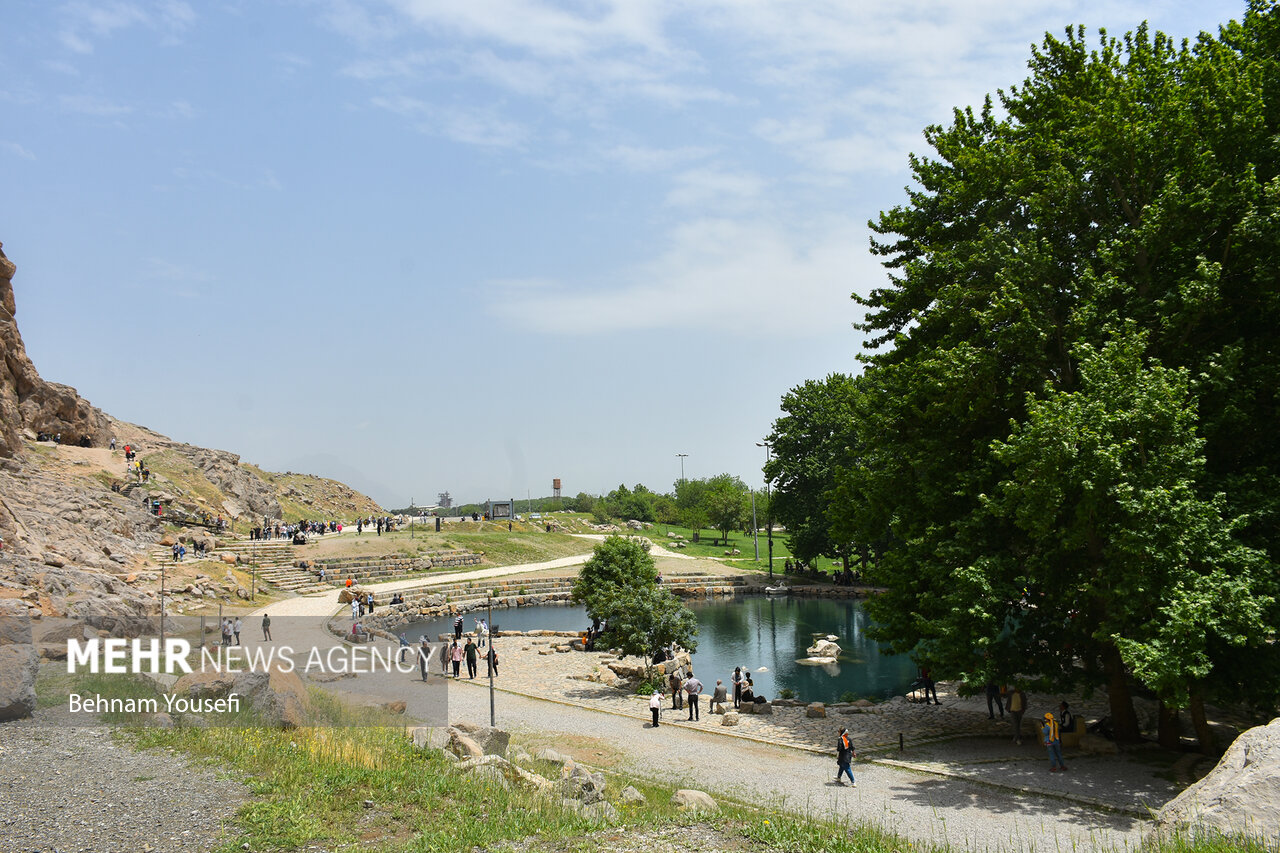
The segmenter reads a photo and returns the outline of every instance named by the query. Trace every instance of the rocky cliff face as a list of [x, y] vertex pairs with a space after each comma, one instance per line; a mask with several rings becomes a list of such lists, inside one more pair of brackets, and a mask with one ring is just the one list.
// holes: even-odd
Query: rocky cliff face
[[[12, 280], [16, 269], [0, 249], [0, 535], [0, 634], [14, 633], [4, 627], [20, 617], [29, 621], [38, 644], [57, 643], [86, 631], [126, 636], [154, 633], [158, 627], [158, 577], [150, 551], [174, 517], [221, 516], [238, 522], [227, 538], [242, 534], [251, 526], [282, 518], [281, 497], [287, 497], [293, 517], [349, 520], [357, 515], [382, 512], [370, 499], [334, 482], [321, 493], [332, 498], [299, 500], [293, 476], [274, 475], [242, 463], [236, 454], [180, 443], [143, 427], [111, 418], [79, 397], [74, 389], [43, 380], [28, 357], [16, 321]], [[127, 473], [122, 452], [108, 449], [110, 439], [135, 447], [151, 475], [145, 484]], [[0, 719], [9, 707], [26, 708], [26, 682], [0, 680]], [[11, 659], [32, 641], [5, 643], [0, 636], [0, 650]], [[62, 435], [61, 446], [35, 440], [40, 432]], [[151, 500], [160, 500], [167, 511], [162, 519], [148, 511]], [[77, 446], [83, 436], [89, 436], [91, 447]]]
[[97, 447], [110, 440], [107, 420], [103, 413], [78, 396], [75, 389], [43, 380], [28, 357], [15, 318], [17, 308], [11, 283], [17, 267], [6, 257], [0, 243], [0, 345], [2, 352], [0, 363], [0, 456], [12, 457], [21, 449], [20, 432], [25, 428], [37, 433], [61, 434], [65, 443], [73, 443], [87, 435]]

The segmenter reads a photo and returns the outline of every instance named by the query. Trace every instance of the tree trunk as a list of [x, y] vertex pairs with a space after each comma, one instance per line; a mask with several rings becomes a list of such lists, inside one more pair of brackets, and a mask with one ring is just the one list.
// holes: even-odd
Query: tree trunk
[[1208, 725], [1204, 707], [1204, 700], [1203, 693], [1200, 689], [1196, 689], [1191, 692], [1189, 710], [1194, 728], [1197, 736], [1199, 751], [1206, 755], [1212, 755], [1216, 752], [1211, 731]]
[[1103, 666], [1108, 678], [1108, 689], [1112, 729], [1117, 742], [1126, 743], [1136, 743], [1141, 741], [1141, 733], [1126, 679], [1125, 668], [1118, 649], [1114, 645], [1108, 644], [1103, 647]]
[[1158, 741], [1161, 746], [1167, 749], [1176, 750], [1181, 746], [1178, 723], [1178, 710], [1168, 705], [1161, 699], [1158, 706]]

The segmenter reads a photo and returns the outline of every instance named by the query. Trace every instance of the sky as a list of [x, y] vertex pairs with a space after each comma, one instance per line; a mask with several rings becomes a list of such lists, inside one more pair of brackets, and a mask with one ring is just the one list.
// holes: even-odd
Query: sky
[[107, 413], [193, 444], [229, 450], [265, 468], [341, 478], [389, 507], [432, 504], [447, 489], [457, 502], [548, 495], [557, 476], [567, 495], [641, 483], [664, 492], [682, 475], [692, 478], [730, 472], [759, 487], [766, 437], [788, 388], [833, 372], [859, 372], [859, 309], [850, 296], [883, 284], [887, 276], [869, 251], [868, 220], [905, 201], [909, 152], [926, 153], [922, 129], [1025, 78], [1031, 45], [1076, 23], [1118, 35], [1142, 23], [1184, 38], [1243, 15], [1244, 3], [1213, 0], [958, 0], [883, 2], [808, 0], [464, 0], [7, 0], [0, 65], [0, 240], [14, 264], [17, 317], [29, 354], [44, 378], [71, 385]]

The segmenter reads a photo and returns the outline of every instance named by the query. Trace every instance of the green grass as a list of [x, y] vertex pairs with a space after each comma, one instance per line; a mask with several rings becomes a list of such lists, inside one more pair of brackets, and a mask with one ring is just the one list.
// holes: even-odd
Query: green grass
[[[514, 522], [512, 531], [507, 531], [505, 523], [449, 523], [438, 535], [434, 530], [415, 529], [412, 534], [407, 530], [398, 530], [378, 538], [386, 541], [376, 544], [367, 536], [350, 543], [353, 550], [343, 550], [343, 556], [360, 555], [360, 541], [368, 541], [370, 549], [376, 547], [387, 553], [396, 553], [410, 557], [443, 550], [461, 550], [483, 554], [483, 565], [488, 566], [505, 566], [544, 561], [589, 553], [594, 543], [562, 533], [547, 533], [540, 527]], [[448, 571], [460, 571], [457, 566]]]
[[[692, 542], [694, 530], [685, 527], [656, 523], [653, 527], [640, 533], [660, 545], [690, 556], [719, 558], [736, 566], [768, 569], [768, 556], [767, 535], [759, 533], [759, 561], [755, 561], [755, 541], [753, 537], [740, 531], [730, 532], [727, 545], [723, 544], [718, 530], [706, 529], [699, 531], [700, 542]], [[773, 539], [775, 572], [781, 572], [782, 562], [792, 556], [786, 544], [784, 534], [775, 531]], [[687, 546], [682, 549], [672, 548], [673, 540], [666, 536], [668, 531], [684, 536]], [[726, 555], [725, 550], [738, 549], [741, 553], [737, 556]]]

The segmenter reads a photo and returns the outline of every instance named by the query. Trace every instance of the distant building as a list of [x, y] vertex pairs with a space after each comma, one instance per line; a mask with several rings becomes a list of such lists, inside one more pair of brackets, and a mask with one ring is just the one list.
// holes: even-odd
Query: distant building
[[446, 491], [438, 494], [438, 506], [443, 509], [451, 508], [453, 506], [450, 493]]

